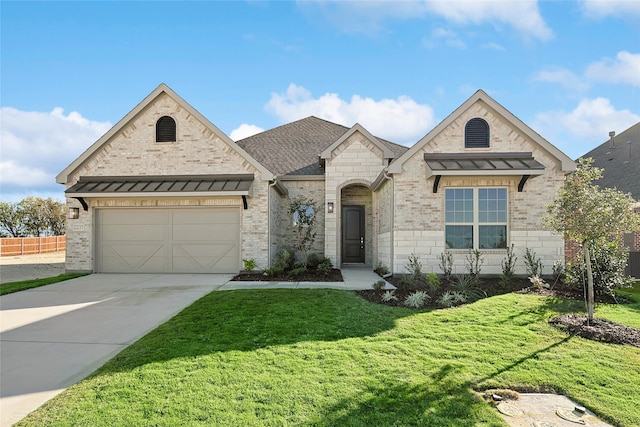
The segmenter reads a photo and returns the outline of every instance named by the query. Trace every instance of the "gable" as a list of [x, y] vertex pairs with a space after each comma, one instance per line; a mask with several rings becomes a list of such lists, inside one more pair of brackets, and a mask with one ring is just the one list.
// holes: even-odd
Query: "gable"
[[[414, 163], [416, 159], [422, 161], [424, 153], [481, 153], [488, 153], [532, 152], [535, 158], [550, 167], [567, 172], [575, 169], [575, 163], [563, 153], [522, 122], [516, 117], [481, 90], [471, 97], [404, 154], [389, 166], [389, 173], [401, 173], [405, 171], [409, 163]], [[490, 134], [488, 147], [472, 147], [465, 146], [465, 129], [468, 122], [479, 117], [488, 124]]]
[[[110, 130], [56, 177], [57, 183], [72, 184], [82, 176], [154, 175], [258, 173], [266, 180], [274, 179], [270, 172], [237, 145], [227, 136], [192, 107], [165, 85], [161, 85]], [[175, 121], [176, 141], [156, 142], [156, 123], [163, 117], [169, 117]]]

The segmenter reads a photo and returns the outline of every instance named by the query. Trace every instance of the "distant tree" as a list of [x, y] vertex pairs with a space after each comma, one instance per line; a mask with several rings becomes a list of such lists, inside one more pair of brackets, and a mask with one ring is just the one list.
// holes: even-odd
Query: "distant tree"
[[66, 207], [62, 202], [56, 201], [51, 198], [44, 199], [37, 197], [28, 197], [17, 203], [0, 202], [0, 234], [12, 237], [25, 237], [30, 236], [37, 237], [51, 235], [62, 235], [65, 233]]
[[0, 229], [5, 236], [12, 237], [25, 237], [25, 230], [22, 211], [19, 207], [17, 203], [6, 202], [0, 201]]
[[563, 234], [565, 238], [576, 241], [582, 244], [587, 276], [587, 310], [589, 323], [593, 322], [594, 298], [594, 291], [591, 249], [596, 246], [607, 244], [615, 244], [621, 250], [621, 237], [623, 233], [635, 231], [640, 229], [640, 216], [634, 213], [631, 207], [634, 202], [630, 195], [608, 188], [603, 189], [592, 183], [602, 177], [602, 169], [592, 167], [593, 159], [581, 159], [576, 171], [565, 177], [564, 184], [557, 196], [547, 207], [548, 216], [542, 219], [546, 224], [556, 232]]

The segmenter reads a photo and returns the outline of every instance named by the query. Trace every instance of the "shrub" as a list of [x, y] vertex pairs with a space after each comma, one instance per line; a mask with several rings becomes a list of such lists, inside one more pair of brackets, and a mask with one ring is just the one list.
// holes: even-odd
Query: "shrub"
[[456, 282], [451, 285], [455, 288], [455, 290], [463, 294], [468, 299], [466, 300], [474, 301], [478, 300], [487, 296], [485, 292], [475, 285], [477, 282], [475, 278], [471, 276], [460, 275], [457, 278]]
[[302, 266], [300, 266], [289, 271], [288, 275], [293, 278], [298, 277], [307, 271], [306, 267]]
[[405, 275], [400, 278], [400, 279], [397, 286], [399, 289], [407, 291], [409, 290], [413, 290], [417, 288], [417, 283], [414, 276], [412, 275]]
[[443, 272], [446, 280], [450, 280], [452, 275], [453, 267], [453, 256], [451, 252], [442, 252], [440, 255], [440, 259], [439, 266]]
[[545, 288], [549, 289], [550, 287], [540, 276], [536, 275], [534, 276], [530, 276], [529, 279], [532, 284], [534, 288], [538, 289]]
[[276, 255], [274, 261], [274, 267], [281, 269], [283, 271], [287, 271], [292, 269], [294, 265], [295, 261], [295, 257], [293, 251], [286, 249], [281, 249]]
[[381, 300], [386, 303], [393, 301], [397, 301], [397, 299], [398, 299], [393, 290], [388, 290], [382, 295]]
[[384, 276], [390, 273], [389, 269], [382, 263], [380, 261], [377, 266], [374, 270], [374, 272], [378, 274], [380, 276]]
[[469, 252], [465, 258], [465, 265], [469, 274], [473, 280], [477, 279], [481, 271], [481, 267], [484, 263], [483, 256], [479, 250], [471, 250], [470, 248]]
[[278, 267], [273, 267], [266, 269], [265, 269], [262, 274], [268, 277], [276, 277], [281, 276], [284, 272], [284, 270]]
[[542, 276], [543, 264], [540, 258], [536, 255], [535, 251], [528, 248], [525, 249], [524, 261], [528, 276]]
[[435, 292], [437, 290], [441, 283], [439, 278], [437, 274], [435, 273], [430, 273], [426, 274], [426, 282], [431, 292]]
[[564, 280], [565, 272], [564, 265], [563, 261], [559, 260], [558, 260], [554, 262], [552, 269], [552, 274], [554, 281], [552, 287], [559, 282]]
[[307, 256], [306, 261], [306, 267], [312, 270], [315, 270], [320, 263], [321, 263], [323, 259], [320, 255], [315, 252], [310, 252]]
[[422, 280], [423, 273], [422, 272], [422, 265], [420, 261], [418, 256], [413, 253], [408, 257], [408, 263], [405, 268], [414, 279], [414, 281], [418, 281]]
[[252, 259], [244, 259], [242, 260], [244, 265], [244, 271], [253, 271], [256, 267], [257, 264], [256, 263], [255, 259], [251, 258]]
[[385, 280], [378, 280], [372, 285], [373, 289], [377, 291], [382, 290], [385, 288], [386, 284]]
[[[614, 289], [621, 288], [630, 287], [632, 283], [632, 279], [624, 274], [627, 262], [627, 253], [620, 250], [616, 242], [611, 242], [603, 244], [591, 246], [591, 255], [594, 286], [594, 295], [612, 295]], [[586, 269], [584, 265], [584, 256], [581, 248], [578, 255], [579, 261], [575, 264], [568, 264], [565, 274], [565, 281], [571, 288], [578, 289], [582, 289], [586, 279]]]
[[462, 293], [458, 291], [446, 291], [436, 302], [442, 307], [449, 308], [467, 302], [468, 298]]
[[501, 263], [502, 269], [502, 274], [504, 278], [508, 281], [514, 276], [515, 272], [515, 267], [517, 259], [514, 252], [514, 245], [511, 245], [511, 247], [507, 249], [507, 254], [505, 258]]
[[316, 271], [322, 275], [324, 276], [328, 275], [331, 270], [333, 269], [333, 265], [330, 259], [326, 257], [324, 257], [321, 263], [316, 267]]
[[423, 307], [427, 299], [430, 298], [426, 292], [422, 291], [418, 291], [406, 297], [404, 305], [411, 308], [418, 308]]

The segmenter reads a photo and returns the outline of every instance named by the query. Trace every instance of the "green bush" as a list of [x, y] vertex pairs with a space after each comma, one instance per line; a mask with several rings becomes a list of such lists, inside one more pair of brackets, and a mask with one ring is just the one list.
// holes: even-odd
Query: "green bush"
[[414, 276], [412, 275], [405, 275], [400, 278], [400, 279], [397, 286], [399, 289], [407, 291], [416, 289], [417, 287], [417, 283]]
[[323, 260], [324, 259], [320, 255], [315, 252], [312, 252], [307, 255], [306, 264], [307, 268], [311, 270], [315, 270], [318, 266]]
[[386, 303], [393, 301], [397, 301], [397, 299], [398, 299], [393, 290], [388, 290], [382, 295], [381, 300]]
[[468, 299], [464, 293], [457, 291], [447, 291], [436, 301], [441, 307], [448, 308], [462, 304], [464, 304]]
[[[591, 246], [591, 256], [595, 295], [612, 295], [614, 289], [631, 287], [633, 282], [631, 278], [625, 275], [625, 270], [627, 263], [627, 255], [626, 251], [620, 250], [616, 242], [610, 242], [605, 244], [595, 244]], [[582, 249], [579, 250], [578, 257], [579, 261], [575, 264], [568, 264], [565, 273], [565, 281], [567, 285], [574, 289], [582, 289], [586, 281], [586, 271]]]
[[268, 277], [277, 277], [281, 276], [284, 272], [284, 270], [278, 267], [270, 267], [272, 268], [268, 268], [263, 271], [263, 275], [267, 276]]
[[452, 274], [453, 268], [453, 256], [451, 252], [442, 252], [440, 255], [440, 259], [439, 266], [443, 272], [446, 280], [450, 280]]
[[295, 259], [294, 252], [287, 249], [283, 249], [276, 253], [274, 263], [274, 267], [281, 269], [283, 271], [288, 271], [294, 268]]
[[382, 263], [380, 261], [377, 266], [374, 270], [374, 272], [378, 274], [380, 276], [384, 276], [390, 273], [389, 269]]
[[404, 305], [411, 308], [420, 308], [424, 306], [426, 302], [426, 300], [430, 298], [426, 292], [422, 291], [418, 291], [406, 297]]
[[426, 282], [431, 292], [436, 292], [441, 283], [440, 279], [436, 273], [427, 273], [426, 276]]
[[536, 254], [534, 250], [527, 248], [525, 250], [524, 261], [528, 276], [537, 276], [541, 277], [543, 270], [543, 264], [540, 258]]
[[244, 259], [242, 260], [244, 265], [244, 271], [253, 271], [256, 267], [257, 264], [256, 263], [255, 259], [251, 258], [252, 259]]
[[372, 285], [373, 289], [377, 291], [382, 290], [385, 288], [386, 284], [385, 280], [378, 280]]
[[300, 276], [307, 271], [306, 267], [302, 266], [299, 266], [289, 271], [288, 274], [290, 277], [295, 278]]
[[316, 271], [319, 273], [324, 276], [328, 275], [332, 270], [333, 269], [333, 265], [330, 259], [326, 257], [324, 257], [321, 263], [317, 265]]
[[456, 291], [462, 293], [468, 300], [473, 301], [478, 300], [487, 296], [485, 292], [476, 286], [477, 280], [472, 276], [459, 275], [457, 278], [456, 282], [452, 284]]

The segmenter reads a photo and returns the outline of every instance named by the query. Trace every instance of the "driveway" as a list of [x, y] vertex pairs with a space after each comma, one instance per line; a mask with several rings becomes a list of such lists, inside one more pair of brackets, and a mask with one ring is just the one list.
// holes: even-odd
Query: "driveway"
[[16, 422], [68, 387], [90, 374], [123, 349], [204, 295], [218, 289], [230, 279], [233, 275], [189, 274], [180, 275], [144, 274], [95, 274], [26, 291], [5, 295], [0, 298], [0, 425], [4, 427]]

